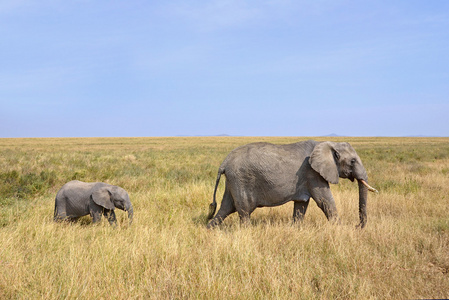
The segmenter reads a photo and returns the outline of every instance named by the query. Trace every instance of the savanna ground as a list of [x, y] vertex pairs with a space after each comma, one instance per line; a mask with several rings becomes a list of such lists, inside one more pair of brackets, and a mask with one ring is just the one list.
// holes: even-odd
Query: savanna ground
[[[449, 298], [449, 138], [326, 138], [335, 141], [348, 141], [356, 149], [368, 172], [370, 183], [381, 192], [368, 195], [368, 222], [365, 230], [355, 229], [358, 222], [358, 197], [357, 184], [344, 179], [332, 187], [342, 225], [330, 225], [313, 200], [302, 225], [292, 224], [292, 202], [280, 207], [256, 209], [248, 226], [240, 225], [236, 214], [229, 217], [220, 228], [209, 230], [205, 228], [208, 206], [211, 201], [218, 167], [227, 154], [235, 147], [254, 141], [281, 143], [297, 142], [308, 138], [193, 137], [189, 138], [78, 138], [50, 139], [0, 139], [0, 299], [58, 299], [71, 298], [94, 299], [174, 299], [182, 298], [219, 299], [362, 299]], [[104, 218], [99, 225], [92, 225], [89, 217], [84, 217], [74, 224], [53, 223], [54, 198], [57, 191], [64, 183], [73, 179], [88, 181], [102, 181], [122, 186], [129, 192], [135, 211], [134, 223], [128, 226], [126, 212], [117, 211], [118, 227], [112, 229]], [[220, 200], [225, 186], [222, 179], [219, 190]]]

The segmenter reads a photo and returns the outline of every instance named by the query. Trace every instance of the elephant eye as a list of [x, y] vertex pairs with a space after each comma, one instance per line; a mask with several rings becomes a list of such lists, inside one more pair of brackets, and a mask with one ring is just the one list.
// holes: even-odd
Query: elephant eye
[[356, 159], [354, 157], [351, 161], [351, 165], [354, 165], [356, 163]]

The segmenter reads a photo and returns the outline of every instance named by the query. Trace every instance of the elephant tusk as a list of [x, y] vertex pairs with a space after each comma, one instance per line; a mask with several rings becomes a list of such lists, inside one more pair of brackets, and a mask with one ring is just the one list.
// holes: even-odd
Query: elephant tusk
[[377, 190], [369, 185], [363, 180], [361, 180], [361, 183], [367, 187], [369, 191], [376, 193], [379, 193], [378, 190]]

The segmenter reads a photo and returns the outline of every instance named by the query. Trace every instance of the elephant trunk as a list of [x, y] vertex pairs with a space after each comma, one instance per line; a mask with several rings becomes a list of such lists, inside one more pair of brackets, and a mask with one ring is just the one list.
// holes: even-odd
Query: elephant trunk
[[128, 213], [129, 223], [131, 226], [133, 219], [133, 207], [131, 203], [130, 203], [128, 207], [125, 208], [125, 209]]
[[358, 179], [359, 195], [359, 211], [360, 223], [357, 227], [363, 228], [365, 227], [367, 220], [367, 209], [366, 211], [367, 199], [368, 189], [366, 185], [365, 186], [365, 181], [361, 179]]
[[367, 221], [367, 211], [366, 207], [367, 203], [367, 197], [368, 191], [378, 193], [378, 191], [372, 187], [367, 183], [368, 177], [365, 169], [361, 163], [360, 159], [358, 159], [360, 163], [356, 165], [353, 170], [354, 178], [356, 178], [358, 182], [359, 192], [359, 211], [360, 223], [357, 227], [364, 228]]

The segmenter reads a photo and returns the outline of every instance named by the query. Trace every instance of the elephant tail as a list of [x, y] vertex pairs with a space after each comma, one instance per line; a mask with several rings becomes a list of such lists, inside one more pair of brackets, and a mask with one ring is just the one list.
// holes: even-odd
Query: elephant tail
[[57, 201], [55, 200], [54, 215], [54, 221], [57, 221], [58, 220], [57, 205]]
[[217, 206], [216, 198], [216, 194], [220, 179], [222, 174], [226, 173], [225, 172], [224, 168], [220, 167], [218, 171], [218, 173], [215, 186], [213, 197], [213, 201], [209, 206], [209, 210], [208, 219], [212, 219], [215, 214]]

